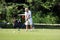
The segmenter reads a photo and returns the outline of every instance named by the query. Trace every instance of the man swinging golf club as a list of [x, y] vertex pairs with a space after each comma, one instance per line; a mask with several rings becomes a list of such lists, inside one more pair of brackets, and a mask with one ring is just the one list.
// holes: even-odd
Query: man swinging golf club
[[28, 25], [30, 25], [30, 29], [32, 30], [32, 20], [31, 11], [27, 8], [25, 8], [25, 19], [26, 23], [25, 21], [26, 28], [26, 32], [28, 29]]

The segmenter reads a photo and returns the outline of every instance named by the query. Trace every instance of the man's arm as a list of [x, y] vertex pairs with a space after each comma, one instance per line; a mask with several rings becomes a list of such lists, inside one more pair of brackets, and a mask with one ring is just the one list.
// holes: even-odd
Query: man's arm
[[31, 11], [29, 11], [28, 19], [32, 18], [31, 17]]
[[25, 13], [25, 21], [27, 21], [28, 20], [26, 12]]

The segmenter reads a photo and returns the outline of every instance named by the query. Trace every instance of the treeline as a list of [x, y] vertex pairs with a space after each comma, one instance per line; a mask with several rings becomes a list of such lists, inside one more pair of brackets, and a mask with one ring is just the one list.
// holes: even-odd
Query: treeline
[[[60, 23], [60, 0], [19, 0], [21, 1], [17, 0], [19, 1], [13, 0], [14, 1], [10, 0], [0, 0], [0, 22], [6, 22], [13, 23], [14, 18], [19, 19], [21, 19], [21, 17], [17, 15], [20, 14], [24, 14], [24, 9], [25, 7], [29, 7], [29, 8], [32, 12], [32, 16], [34, 24], [35, 23], [40, 23], [53, 24]], [[22, 21], [24, 21], [23, 19]]]

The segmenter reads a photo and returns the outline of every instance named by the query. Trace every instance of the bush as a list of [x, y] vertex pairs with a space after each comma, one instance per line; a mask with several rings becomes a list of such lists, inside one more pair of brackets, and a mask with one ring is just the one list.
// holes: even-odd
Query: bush
[[40, 23], [41, 13], [42, 12], [35, 12], [37, 13], [33, 13], [32, 18], [34, 23]]
[[[52, 10], [55, 4], [59, 2], [55, 0], [28, 0], [30, 1], [26, 1], [30, 4], [28, 5], [24, 3], [20, 4], [21, 3], [11, 3], [13, 2], [7, 3], [9, 2], [5, 3], [4, 1], [2, 2], [0, 2], [0, 14], [3, 14], [1, 13], [4, 6], [2, 6], [4, 3], [7, 11], [6, 15], [6, 19], [4, 19], [5, 21], [11, 23], [12, 25], [13, 21], [13, 17], [14, 15], [18, 17], [16, 17], [16, 19], [20, 19], [21, 18], [17, 16], [17, 15], [21, 13], [21, 14], [25, 12], [24, 11], [20, 9], [21, 7], [22, 8], [22, 9], [26, 7], [30, 7], [30, 8], [32, 12], [32, 16], [34, 24], [35, 23], [57, 23], [57, 22], [59, 18], [58, 16], [57, 18], [57, 14], [56, 16], [52, 15], [53, 14], [54, 14]], [[19, 7], [18, 9], [17, 7], [19, 6]], [[2, 1], [3, 0], [1, 0], [1, 1]], [[21, 5], [22, 5], [23, 6], [21, 6]], [[15, 13], [14, 14], [14, 12], [15, 12]], [[2, 19], [2, 21], [3, 21], [3, 20]], [[51, 12], [52, 12], [52, 13], [51, 13]]]
[[58, 19], [58, 17], [57, 16], [53, 16], [52, 13], [48, 13], [48, 15], [44, 15], [44, 16], [45, 17], [41, 16], [41, 12], [37, 12], [33, 17], [33, 22], [36, 23], [44, 23], [49, 24], [53, 24], [57, 23]]

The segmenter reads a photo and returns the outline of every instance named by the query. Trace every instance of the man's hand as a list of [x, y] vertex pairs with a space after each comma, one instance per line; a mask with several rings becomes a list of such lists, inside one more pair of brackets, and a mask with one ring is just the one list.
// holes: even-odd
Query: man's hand
[[30, 15], [29, 16], [28, 14], [27, 19], [30, 19]]
[[30, 20], [30, 15], [27, 16], [26, 14], [26, 22], [29, 18]]

